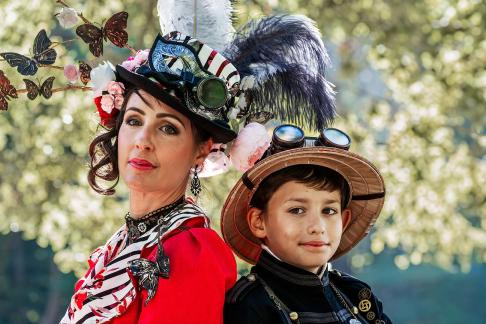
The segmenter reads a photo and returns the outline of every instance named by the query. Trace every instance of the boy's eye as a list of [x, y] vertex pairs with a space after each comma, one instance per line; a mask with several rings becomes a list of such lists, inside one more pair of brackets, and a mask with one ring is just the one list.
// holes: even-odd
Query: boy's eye
[[160, 126], [160, 131], [161, 130], [166, 133], [170, 135], [174, 135], [178, 133], [177, 128], [171, 125], [165, 125], [161, 127]]
[[324, 214], [329, 215], [333, 215], [337, 214], [337, 210], [333, 208], [324, 208], [323, 211]]
[[289, 213], [294, 214], [301, 214], [305, 212], [306, 211], [302, 208], [296, 207], [297, 208], [292, 208], [288, 210]]

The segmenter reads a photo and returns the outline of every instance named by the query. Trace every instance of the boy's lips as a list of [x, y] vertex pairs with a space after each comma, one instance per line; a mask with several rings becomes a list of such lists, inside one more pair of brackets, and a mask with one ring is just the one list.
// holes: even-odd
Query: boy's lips
[[150, 170], [155, 168], [156, 166], [149, 161], [144, 159], [136, 158], [132, 158], [134, 159], [130, 159], [128, 162], [129, 165], [136, 169], [143, 170]]
[[307, 241], [299, 244], [305, 246], [310, 247], [319, 247], [326, 246], [330, 245], [330, 243], [323, 241]]

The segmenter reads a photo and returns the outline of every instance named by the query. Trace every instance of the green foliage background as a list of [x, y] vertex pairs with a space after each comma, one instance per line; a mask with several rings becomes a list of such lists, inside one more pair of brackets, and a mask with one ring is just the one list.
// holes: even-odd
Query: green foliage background
[[[485, 38], [486, 6], [480, 1], [449, 0], [397, 1], [360, 0], [356, 1], [286, 0], [238, 1], [235, 7], [236, 26], [265, 14], [286, 12], [305, 14], [316, 20], [335, 65], [329, 77], [337, 86], [339, 118], [335, 124], [351, 134], [354, 149], [376, 163], [383, 172], [387, 187], [386, 204], [370, 240], [365, 241], [349, 259], [354, 269], [370, 265], [376, 255], [387, 249], [394, 249], [393, 261], [401, 269], [424, 263], [430, 263], [452, 271], [469, 271], [472, 264], [486, 262], [486, 161], [486, 104], [486, 42]], [[126, 191], [121, 185], [115, 197], [101, 197], [89, 190], [86, 179], [87, 147], [97, 130], [95, 109], [89, 92], [73, 91], [55, 94], [50, 100], [40, 99], [28, 101], [26, 97], [9, 102], [9, 111], [0, 114], [0, 228], [2, 234], [20, 231], [25, 239], [35, 239], [42, 247], [51, 246], [55, 253], [54, 259], [61, 271], [82, 274], [88, 254], [107, 239], [120, 224], [127, 205]], [[54, 16], [61, 8], [53, 1], [1, 1], [0, 52], [13, 51], [25, 54], [30, 53], [35, 34], [43, 27], [51, 39], [57, 41], [75, 39], [74, 31], [61, 28]], [[155, 10], [155, 1], [73, 1], [67, 2], [93, 21], [101, 22], [115, 12], [125, 10], [129, 12], [129, 44], [138, 49], [149, 47], [159, 28]], [[225, 196], [239, 175], [235, 171], [207, 180], [203, 202], [218, 226], [219, 211]], [[83, 59], [94, 65], [98, 63], [79, 39], [57, 47], [59, 58], [55, 65], [65, 65]], [[116, 64], [124, 60], [131, 53], [105, 43], [105, 58]], [[17, 88], [24, 88], [21, 77], [3, 61], [0, 66]], [[55, 88], [67, 84], [60, 70], [42, 69], [37, 76], [56, 75]]]

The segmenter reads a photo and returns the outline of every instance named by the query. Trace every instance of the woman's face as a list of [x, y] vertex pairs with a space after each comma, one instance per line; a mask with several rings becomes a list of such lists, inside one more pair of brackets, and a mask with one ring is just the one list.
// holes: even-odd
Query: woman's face
[[129, 97], [122, 123], [118, 136], [118, 164], [121, 177], [129, 189], [141, 192], [147, 192], [165, 194], [178, 193], [182, 194], [185, 190], [190, 169], [196, 165], [202, 165], [204, 159], [207, 154], [203, 152], [206, 145], [196, 145], [191, 123], [189, 119], [180, 113], [141, 90], [138, 95], [136, 91]]

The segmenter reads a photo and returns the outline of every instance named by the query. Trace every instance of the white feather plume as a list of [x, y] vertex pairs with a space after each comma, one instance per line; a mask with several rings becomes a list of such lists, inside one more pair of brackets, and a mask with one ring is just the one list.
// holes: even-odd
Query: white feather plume
[[158, 0], [157, 7], [162, 34], [166, 34], [172, 31], [178, 31], [182, 33], [196, 38], [216, 50], [222, 51], [231, 39], [234, 30], [231, 19], [233, 10], [230, 0]]

